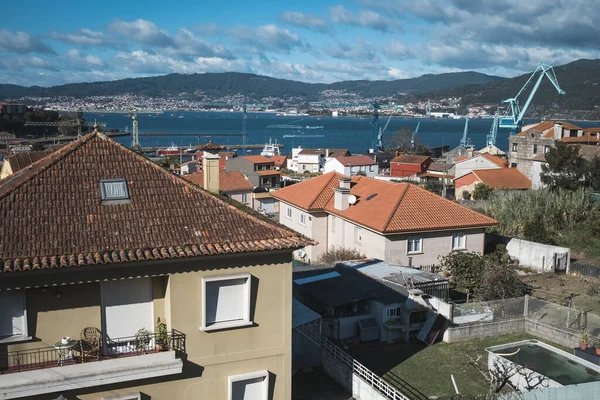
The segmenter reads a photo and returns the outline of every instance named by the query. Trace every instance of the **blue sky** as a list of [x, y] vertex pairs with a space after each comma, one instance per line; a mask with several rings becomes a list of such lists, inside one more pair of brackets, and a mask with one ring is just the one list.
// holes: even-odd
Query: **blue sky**
[[102, 2], [37, 1], [13, 1], [2, 3], [2, 24], [0, 28], [0, 83], [47, 86], [72, 82], [108, 80], [173, 73], [191, 73], [237, 71], [311, 82], [328, 82], [353, 79], [398, 79], [433, 73], [472, 70], [504, 76], [513, 76], [534, 69], [539, 61], [559, 65], [581, 58], [600, 58], [600, 9], [594, 0], [359, 0], [352, 1], [308, 0], [299, 2], [247, 1], [160, 1], [106, 0]]

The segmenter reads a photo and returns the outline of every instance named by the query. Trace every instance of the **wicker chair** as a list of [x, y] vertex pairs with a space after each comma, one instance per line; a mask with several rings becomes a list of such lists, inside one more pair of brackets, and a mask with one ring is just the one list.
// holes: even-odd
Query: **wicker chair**
[[85, 362], [86, 360], [99, 359], [101, 354], [102, 342], [102, 332], [98, 329], [94, 327], [86, 327], [81, 331], [80, 340], [80, 349], [82, 357], [82, 362]]

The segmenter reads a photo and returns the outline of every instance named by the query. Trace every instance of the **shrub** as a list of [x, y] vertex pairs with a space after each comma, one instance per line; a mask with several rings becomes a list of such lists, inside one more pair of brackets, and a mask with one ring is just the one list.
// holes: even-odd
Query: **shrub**
[[469, 200], [471, 199], [471, 195], [469, 191], [465, 190], [462, 193], [462, 198], [465, 200]]
[[489, 200], [493, 193], [493, 189], [488, 186], [487, 184], [481, 183], [477, 183], [474, 188], [473, 195], [473, 199], [476, 200]]
[[424, 188], [429, 191], [436, 194], [441, 195], [443, 188], [443, 187], [442, 183], [438, 180], [427, 180], [424, 185]]
[[323, 264], [335, 264], [336, 262], [348, 260], [363, 259], [366, 257], [357, 250], [344, 248], [333, 247], [323, 254], [321, 256], [318, 260], [318, 263]]

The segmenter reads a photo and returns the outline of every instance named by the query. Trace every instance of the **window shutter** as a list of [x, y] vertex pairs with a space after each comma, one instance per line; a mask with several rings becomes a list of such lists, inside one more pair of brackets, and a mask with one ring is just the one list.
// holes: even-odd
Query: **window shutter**
[[206, 325], [213, 324], [217, 322], [222, 322], [240, 320], [244, 320], [245, 298], [245, 288], [246, 278], [219, 281], [207, 282], [206, 287]]

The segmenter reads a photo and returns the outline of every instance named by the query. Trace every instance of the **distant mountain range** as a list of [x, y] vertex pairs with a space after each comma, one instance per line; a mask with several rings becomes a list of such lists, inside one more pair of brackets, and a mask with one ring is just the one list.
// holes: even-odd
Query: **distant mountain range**
[[[250, 74], [229, 72], [184, 75], [180, 74], [102, 82], [68, 84], [46, 88], [36, 86], [28, 87], [0, 84], [0, 98], [28, 96], [65, 96], [78, 98], [100, 95], [134, 94], [150, 96], [187, 98], [195, 100], [206, 98], [221, 98], [242, 94], [255, 101], [265, 98], [294, 99], [299, 105], [303, 102], [325, 100], [323, 90], [334, 90], [345, 91], [350, 98], [359, 99], [366, 98], [429, 99], [436, 100], [449, 97], [462, 97], [462, 106], [499, 104], [501, 100], [515, 96], [529, 77], [530, 73], [513, 78], [504, 78], [473, 72], [465, 72], [424, 75], [416, 78], [387, 81], [370, 81], [364, 80], [336, 82], [329, 84], [300, 82]], [[566, 118], [600, 118], [600, 60], [581, 60], [554, 68], [560, 85], [567, 93], [561, 96], [545, 77], [527, 114], [532, 117], [544, 116]], [[522, 95], [521, 103], [525, 103], [529, 90]]]
[[57, 96], [82, 97], [105, 95], [134, 94], [151, 96], [176, 97], [184, 93], [193, 98], [204, 96], [215, 98], [242, 94], [256, 100], [266, 97], [286, 98], [300, 97], [305, 101], [321, 100], [322, 90], [344, 90], [362, 98], [399, 96], [403, 94], [416, 94], [438, 90], [449, 89], [468, 84], [483, 84], [504, 79], [475, 72], [466, 72], [424, 75], [416, 78], [387, 81], [369, 81], [365, 80], [337, 82], [330, 84], [315, 84], [244, 73], [226, 72], [228, 73], [180, 74], [171, 74], [162, 76], [126, 79], [114, 81], [68, 84], [46, 88], [37, 86], [28, 87], [0, 84], [0, 97], [43, 96], [53, 97]]

